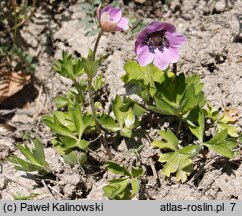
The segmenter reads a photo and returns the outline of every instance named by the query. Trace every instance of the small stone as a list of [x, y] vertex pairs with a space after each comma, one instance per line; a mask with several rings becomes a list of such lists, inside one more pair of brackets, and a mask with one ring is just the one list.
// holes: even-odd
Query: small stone
[[[0, 176], [0, 191], [4, 190], [6, 187], [8, 182], [5, 176], [1, 175]], [[1, 196], [0, 198], [1, 200]]]
[[216, 12], [221, 12], [225, 11], [226, 7], [225, 1], [217, 1], [215, 5], [215, 8]]
[[4, 144], [0, 144], [0, 160], [6, 158], [9, 154], [9, 147], [8, 146]]

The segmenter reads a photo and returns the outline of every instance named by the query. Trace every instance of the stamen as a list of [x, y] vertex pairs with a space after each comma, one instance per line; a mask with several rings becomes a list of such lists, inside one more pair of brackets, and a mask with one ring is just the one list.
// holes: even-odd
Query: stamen
[[171, 45], [165, 36], [165, 30], [159, 30], [161, 31], [154, 32], [149, 34], [143, 43], [149, 47], [149, 51], [153, 53], [157, 47], [162, 53], [164, 50], [164, 48], [167, 48]]

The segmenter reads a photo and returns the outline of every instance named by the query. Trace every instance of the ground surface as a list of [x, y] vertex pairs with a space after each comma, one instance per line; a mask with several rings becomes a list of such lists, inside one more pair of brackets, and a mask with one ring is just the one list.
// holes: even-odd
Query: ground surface
[[[62, 12], [54, 14], [46, 8], [40, 7], [31, 21], [20, 31], [29, 45], [29, 52], [38, 59], [38, 66], [35, 73], [36, 79], [32, 84], [26, 87], [23, 98], [26, 102], [21, 109], [14, 110], [11, 117], [6, 123], [1, 125], [0, 138], [0, 158], [3, 162], [3, 172], [0, 176], [0, 199], [12, 199], [15, 194], [28, 195], [32, 193], [39, 193], [38, 199], [104, 199], [102, 188], [107, 182], [110, 173], [104, 173], [97, 175], [90, 173], [85, 173], [77, 167], [72, 169], [64, 164], [60, 157], [48, 143], [51, 138], [51, 134], [41, 121], [42, 116], [49, 113], [53, 108], [53, 98], [57, 95], [64, 93], [72, 83], [52, 72], [53, 60], [60, 57], [62, 49], [74, 54], [79, 53], [84, 56], [87, 54], [88, 48], [93, 46], [95, 36], [85, 36], [85, 31], [80, 20], [84, 18], [85, 14], [81, 9], [82, 0]], [[135, 11], [142, 16], [147, 17], [147, 21], [162, 19], [175, 24], [179, 32], [184, 33], [188, 38], [188, 43], [181, 49], [181, 60], [178, 65], [178, 71], [182, 71], [188, 74], [198, 73], [205, 84], [205, 92], [212, 104], [217, 108], [232, 107], [237, 108], [240, 114], [237, 124], [240, 131], [242, 126], [242, 73], [242, 44], [239, 38], [239, 23], [237, 18], [242, 8], [242, 1], [230, 1], [220, 0], [213, 5], [213, 1], [191, 0], [172, 0], [170, 9], [164, 13], [160, 12], [159, 3], [155, 4], [153, 9], [149, 4], [146, 6], [130, 4], [130, 12]], [[235, 199], [242, 199], [242, 166], [240, 161], [225, 162], [224, 158], [208, 159], [202, 164], [196, 164], [194, 173], [187, 183], [182, 184], [175, 182], [173, 178], [168, 179], [158, 173], [159, 167], [151, 156], [157, 152], [151, 149], [147, 139], [143, 138], [137, 142], [142, 142], [145, 146], [141, 154], [142, 158], [141, 164], [147, 164], [147, 170], [143, 188], [137, 199]], [[133, 51], [134, 45], [134, 36], [130, 32], [105, 35], [101, 40], [101, 44], [98, 53], [106, 52], [110, 54], [102, 66], [102, 71], [110, 93], [106, 93], [110, 100], [117, 94], [131, 94], [129, 90], [125, 89], [120, 78], [124, 73], [123, 65], [126, 60], [136, 58]], [[18, 154], [15, 146], [16, 142], [21, 142], [22, 131], [28, 131], [31, 135], [38, 134], [45, 145], [46, 158], [57, 177], [55, 182], [41, 181], [35, 181], [33, 176], [28, 175], [24, 172], [16, 171], [11, 164], [3, 160], [10, 153]], [[135, 161], [135, 156], [128, 150], [129, 142], [120, 139], [120, 144], [116, 150], [115, 160], [130, 162]], [[96, 155], [96, 159], [101, 159], [103, 153], [99, 152], [100, 158]], [[2, 104], [0, 109], [6, 109], [7, 105]], [[137, 131], [137, 138], [141, 132]]]

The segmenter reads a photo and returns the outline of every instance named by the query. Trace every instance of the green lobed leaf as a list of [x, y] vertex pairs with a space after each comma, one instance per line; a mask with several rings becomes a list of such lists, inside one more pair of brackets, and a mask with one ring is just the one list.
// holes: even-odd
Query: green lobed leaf
[[155, 140], [151, 143], [152, 147], [157, 148], [164, 149], [168, 149], [175, 150], [174, 146], [171, 144], [165, 141]]
[[214, 135], [210, 140], [205, 143], [209, 144], [214, 144], [223, 142], [227, 137], [228, 135], [228, 131], [226, 130], [224, 130]]
[[82, 152], [70, 151], [72, 152], [66, 153], [63, 155], [63, 158], [65, 162], [66, 163], [72, 166], [75, 166], [77, 164], [83, 164], [87, 161], [87, 157], [86, 153]]
[[68, 105], [70, 101], [68, 97], [62, 96], [58, 96], [54, 99], [55, 103], [55, 106], [58, 108], [62, 108], [68, 106]]
[[186, 91], [184, 98], [186, 100], [184, 106], [182, 110], [182, 114], [183, 112], [184, 114], [192, 110], [196, 107], [198, 106], [198, 104], [195, 92], [195, 86], [193, 85], [189, 85], [191, 86], [187, 86]]
[[188, 76], [186, 79], [186, 81], [187, 85], [191, 85], [194, 86], [195, 94], [196, 97], [195, 98], [197, 104], [201, 109], [206, 103], [205, 95], [203, 91], [204, 84], [200, 82], [200, 78], [198, 74], [193, 74], [195, 75]]
[[124, 122], [125, 120], [125, 128], [132, 129], [135, 123], [135, 116], [131, 108], [130, 108], [126, 115]]
[[174, 100], [176, 104], [176, 108], [177, 106], [178, 108], [181, 103], [182, 105], [182, 101], [186, 92], [186, 87], [187, 89], [186, 82], [185, 84], [186, 79], [185, 75], [182, 73], [177, 76], [176, 76], [174, 80], [171, 84], [171, 89], [172, 87], [172, 83], [174, 86], [174, 96], [173, 96], [175, 100]]
[[206, 118], [209, 118], [213, 120], [213, 122], [217, 121], [219, 115], [219, 111], [214, 107], [212, 107], [208, 102], [206, 105], [206, 108], [203, 109], [204, 114]]
[[103, 188], [104, 192], [104, 195], [112, 199], [121, 199], [125, 197], [125, 196], [126, 195], [122, 194], [127, 188], [130, 180], [127, 178], [123, 178], [125, 179], [115, 179], [108, 182], [110, 183]]
[[142, 168], [132, 166], [131, 173], [132, 176], [135, 177], [141, 177], [139, 176], [143, 175], [144, 172]]
[[188, 116], [186, 120], [188, 124], [188, 126], [190, 130], [198, 139], [201, 143], [203, 142], [203, 138], [205, 126], [205, 122], [204, 115], [203, 111], [198, 107], [197, 107], [191, 111]]
[[151, 98], [150, 94], [149, 93], [146, 88], [140, 88], [140, 89], [137, 94], [140, 95], [140, 96], [143, 100], [145, 103], [150, 104]]
[[226, 123], [222, 123], [221, 122], [217, 123], [218, 131], [220, 132], [227, 129], [228, 133], [228, 135], [235, 138], [238, 137], [238, 134], [236, 126], [231, 125]]
[[201, 149], [201, 146], [199, 145], [190, 144], [176, 151], [179, 153], [189, 156], [189, 158], [192, 158], [198, 155]]
[[94, 127], [95, 125], [95, 123], [92, 115], [90, 114], [86, 114], [83, 119], [84, 125], [85, 125], [85, 129], [87, 129], [89, 127]]
[[169, 144], [173, 147], [171, 148], [169, 148], [173, 150], [177, 149], [179, 142], [175, 134], [168, 128], [166, 131], [160, 131], [160, 134], [162, 138], [166, 141], [168, 142], [166, 143], [171, 143]]
[[120, 128], [116, 123], [114, 119], [110, 116], [104, 113], [101, 117], [98, 118], [100, 119], [98, 119], [102, 127], [107, 130], [114, 132], [117, 132]]
[[140, 116], [145, 115], [143, 114], [147, 113], [147, 110], [142, 107], [138, 104], [137, 103], [137, 102], [128, 97], [124, 97], [123, 100], [123, 104], [121, 108], [120, 107], [120, 111], [125, 112], [129, 112], [127, 111], [131, 108], [133, 111], [134, 115], [139, 117]]
[[90, 142], [83, 139], [81, 141], [80, 139], [77, 143], [77, 147], [84, 150], [85, 149], [89, 146]]
[[135, 103], [134, 103], [133, 107], [133, 111], [135, 116], [141, 116], [145, 114], [146, 113], [148, 113], [146, 112], [148, 111], [139, 105]]
[[122, 80], [126, 83], [131, 82], [137, 80], [142, 80], [144, 77], [143, 73], [140, 72], [142, 72], [142, 68], [137, 62], [133, 61], [128, 61], [124, 66], [124, 71], [125, 69], [126, 73], [123, 77], [122, 75]]
[[54, 147], [57, 152], [62, 156], [65, 154], [66, 149], [63, 148], [61, 141], [60, 141], [56, 138], [55, 138], [51, 140], [51, 143]]
[[62, 59], [60, 59], [56, 61], [54, 66], [54, 70], [62, 76], [63, 76], [72, 80], [74, 80], [79, 76], [84, 73], [84, 69], [82, 59], [77, 58], [70, 55], [65, 52], [63, 52], [62, 55]]
[[69, 111], [71, 115], [70, 115], [73, 122], [75, 126], [77, 134], [78, 134], [78, 137], [80, 140], [85, 129], [85, 126], [87, 125], [84, 124], [82, 112], [81, 108], [79, 104], [76, 104], [74, 108]]
[[96, 76], [95, 79], [92, 80], [92, 85], [94, 90], [97, 91], [103, 87], [104, 85], [104, 81], [102, 77], [103, 76]]
[[188, 76], [186, 79], [186, 83], [189, 84], [194, 84], [196, 86], [195, 90], [196, 94], [197, 94], [203, 90], [204, 84], [199, 81], [201, 81], [199, 75], [197, 74], [193, 74], [195, 75]]
[[131, 175], [127, 169], [125, 166], [124, 168], [124, 166], [112, 161], [108, 161], [107, 164], [107, 169], [115, 174], [124, 175], [122, 176], [127, 176], [131, 177]]
[[[203, 144], [206, 146], [211, 150], [212, 150], [217, 153], [224, 156], [229, 158], [233, 158], [233, 152], [228, 147], [226, 144], [227, 143], [220, 143], [216, 144], [212, 144], [214, 145], [208, 144]], [[236, 146], [235, 144], [234, 146]]]
[[140, 187], [139, 180], [137, 178], [133, 178], [132, 180], [131, 178], [131, 184], [132, 190], [131, 197], [132, 197], [136, 196], [139, 192], [140, 191]]
[[78, 140], [71, 130], [69, 130], [65, 125], [64, 127], [58, 119], [57, 115], [54, 115], [54, 119], [53, 117], [54, 122], [50, 121], [50, 118], [48, 117], [44, 117], [43, 120], [46, 125], [51, 128], [51, 130], [59, 135], [70, 137], [74, 139]]
[[19, 150], [25, 157], [27, 160], [36, 165], [41, 166], [40, 162], [38, 160], [33, 154], [30, 149], [26, 144], [23, 146], [20, 144], [16, 144], [16, 146]]
[[121, 108], [123, 104], [122, 105], [122, 100], [120, 96], [118, 94], [115, 99], [112, 102], [112, 106], [115, 117], [118, 122], [120, 127], [123, 127], [124, 125], [126, 114], [125, 112], [121, 112], [120, 109]]
[[[169, 76], [165, 74], [165, 80], [160, 83], [155, 83], [157, 91], [154, 97], [156, 106], [152, 106], [150, 107], [152, 111], [157, 112], [161, 114], [168, 115], [174, 115], [179, 117], [182, 116], [187, 116], [191, 110], [198, 106], [199, 107], [204, 107], [205, 101], [204, 92], [200, 90], [204, 86], [197, 83], [201, 79], [192, 79], [186, 78], [184, 74], [180, 73], [182, 74], [177, 75]], [[196, 89], [198, 85], [198, 90]]]
[[165, 163], [164, 168], [163, 166], [162, 173], [165, 175], [169, 177], [172, 173], [176, 173], [176, 175], [177, 181], [181, 181], [184, 182], [191, 173], [193, 167], [191, 158], [192, 158], [198, 155], [200, 151], [201, 147], [200, 145], [195, 145], [191, 144], [187, 146], [183, 147], [179, 149], [178, 146], [179, 142], [177, 138], [173, 132], [169, 129], [165, 130], [167, 131], [160, 131], [160, 135], [161, 135], [163, 140], [161, 141], [156, 140], [152, 142], [152, 147], [157, 147], [161, 149], [169, 149], [174, 151], [166, 153], [161, 153], [160, 156], [159, 161]]
[[101, 56], [97, 59], [95, 59], [93, 50], [91, 49], [89, 49], [89, 52], [87, 58], [83, 58], [84, 70], [86, 74], [87, 74], [89, 79], [93, 78], [96, 74], [98, 70], [98, 68], [101, 62], [105, 57], [106, 59], [106, 55], [102, 56]]
[[10, 156], [6, 159], [9, 161], [15, 164], [15, 169], [28, 172], [39, 171], [45, 170], [44, 169], [41, 165], [37, 165], [27, 161], [25, 161], [22, 159], [16, 156]]
[[124, 66], [126, 73], [121, 79], [126, 83], [132, 82], [133, 83], [137, 83], [139, 80], [145, 86], [149, 88], [149, 91], [152, 97], [154, 95], [156, 91], [155, 82], [161, 83], [162, 82], [165, 80], [164, 73], [164, 71], [159, 70], [157, 67], [153, 65], [153, 63], [150, 64], [146, 66], [140, 66], [137, 62], [133, 61], [128, 61]]
[[162, 170], [162, 173], [168, 177], [170, 177], [171, 174], [176, 172], [176, 177], [177, 181], [185, 182], [187, 180], [187, 176], [188, 176], [191, 174], [192, 170], [192, 161], [189, 157], [188, 155], [182, 154], [178, 152], [169, 152], [171, 153], [161, 154], [159, 160], [161, 162], [166, 162]]
[[206, 146], [209, 148], [209, 149], [214, 151], [217, 153], [229, 158], [233, 158], [233, 148], [234, 148], [238, 145], [236, 141], [233, 139], [227, 138], [228, 134], [228, 130], [226, 129], [216, 134], [208, 141], [202, 144]]
[[[126, 103], [123, 104], [123, 101], [120, 96], [116, 96], [116, 97], [112, 102], [112, 106], [114, 115], [118, 123], [119, 131], [121, 136], [124, 136], [130, 138], [132, 135], [132, 130], [139, 125], [139, 123], [136, 119], [131, 106], [126, 112], [126, 110], [129, 105]], [[112, 122], [113, 125], [113, 122], [110, 118], [110, 123]], [[116, 125], [115, 129], [117, 127]]]
[[179, 102], [176, 102], [176, 98], [178, 94], [176, 92], [176, 80], [180, 77], [169, 77], [166, 75], [165, 74], [165, 78], [164, 82], [160, 83], [156, 83], [156, 87], [158, 91], [157, 92], [156, 97], [164, 102], [164, 103], [173, 108], [175, 108], [179, 106]]
[[132, 130], [132, 129], [125, 128], [121, 128], [119, 132], [120, 132], [120, 135], [128, 138], [131, 138], [133, 133]]
[[65, 150], [68, 150], [76, 147], [77, 148], [82, 149], [86, 149], [90, 143], [90, 142], [83, 139], [79, 140], [74, 139], [70, 137], [60, 137], [61, 142], [62, 146]]
[[35, 148], [32, 149], [33, 155], [38, 161], [41, 165], [46, 166], [47, 162], [46, 164], [45, 158], [44, 149], [43, 145], [38, 138], [34, 139], [33, 141]]
[[173, 132], [169, 129], [165, 130], [167, 131], [160, 131], [160, 135], [161, 135], [163, 140], [159, 141], [161, 140], [155, 140], [150, 144], [154, 147], [156, 147], [162, 149], [167, 149], [174, 150], [174, 151], [178, 149], [178, 146], [179, 142], [177, 138]]
[[58, 111], [53, 111], [53, 122], [56, 124], [60, 124], [65, 127], [69, 130], [73, 132], [73, 134], [76, 130], [75, 126], [70, 113], [68, 110], [68, 112]]
[[155, 96], [154, 98], [156, 105], [157, 106], [151, 106], [149, 107], [151, 111], [161, 114], [166, 115], [176, 115], [176, 114], [170, 105], [169, 105], [159, 98]]

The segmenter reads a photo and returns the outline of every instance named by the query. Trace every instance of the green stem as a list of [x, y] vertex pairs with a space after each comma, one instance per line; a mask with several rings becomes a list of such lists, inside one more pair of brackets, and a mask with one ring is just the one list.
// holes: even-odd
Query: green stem
[[[111, 150], [108, 145], [105, 138], [104, 134], [103, 134], [97, 118], [97, 116], [94, 101], [93, 90], [92, 83], [93, 77], [94, 76], [90, 75], [88, 77], [88, 89], [90, 101], [90, 104], [93, 116], [95, 123], [96, 128], [98, 133], [99, 134], [101, 135], [100, 140], [101, 138], [101, 143], [106, 151], [109, 158], [110, 159], [112, 159], [112, 155]], [[95, 62], [96, 54], [98, 46], [99, 45], [100, 39], [103, 33], [103, 31], [101, 30], [98, 35], [94, 46], [93, 55], [93, 62]], [[90, 74], [92, 73], [87, 73]]]
[[178, 136], [182, 127], [182, 117], [179, 117], [178, 128], [177, 126], [176, 132], [176, 136]]
[[99, 135], [100, 133], [101, 137], [101, 143], [106, 151], [110, 159], [112, 158], [112, 154], [110, 149], [106, 142], [106, 140], [103, 133], [102, 132], [101, 128], [98, 122], [95, 106], [94, 101], [93, 91], [92, 84], [92, 79], [90, 80], [88, 80], [88, 88], [90, 100], [90, 103], [92, 111], [93, 116], [95, 123], [96, 128]]
[[101, 30], [98, 35], [96, 40], [93, 52], [93, 60], [95, 60], [95, 58], [97, 50], [100, 40], [101, 36], [103, 35], [103, 31]]
[[177, 72], [177, 63], [173, 63], [173, 69], [172, 69], [175, 75]]
[[100, 127], [97, 120], [97, 116], [94, 103], [94, 99], [92, 86], [92, 82], [91, 81], [93, 80], [88, 80], [88, 88], [90, 100], [90, 103], [94, 119], [95, 123], [97, 127], [98, 132], [100, 132]]

